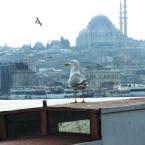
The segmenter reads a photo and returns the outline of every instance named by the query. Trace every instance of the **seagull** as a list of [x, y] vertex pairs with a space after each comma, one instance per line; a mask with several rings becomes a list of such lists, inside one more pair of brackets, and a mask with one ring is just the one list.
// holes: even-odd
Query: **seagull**
[[35, 23], [40, 25], [41, 27], [42, 25], [42, 24], [38, 18], [37, 16], [36, 19]]
[[68, 82], [68, 86], [74, 90], [75, 92], [75, 103], [77, 103], [76, 98], [76, 92], [80, 90], [82, 91], [82, 95], [83, 99], [82, 101], [84, 104], [85, 100], [84, 102], [84, 97], [83, 90], [85, 90], [87, 88], [88, 84], [86, 79], [85, 76], [80, 73], [80, 63], [76, 60], [72, 60], [70, 61], [64, 65], [67, 66], [71, 66], [70, 76]]

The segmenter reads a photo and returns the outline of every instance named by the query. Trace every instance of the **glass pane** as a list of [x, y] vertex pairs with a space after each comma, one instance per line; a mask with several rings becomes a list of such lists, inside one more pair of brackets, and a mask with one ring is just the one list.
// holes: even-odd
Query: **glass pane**
[[89, 134], [90, 134], [90, 120], [88, 119], [84, 120], [80, 120], [68, 122], [59, 123], [59, 132], [63, 132], [74, 133]]
[[70, 133], [76, 134], [80, 134], [89, 135], [90, 133], [90, 119], [89, 112], [85, 111], [49, 111], [48, 114], [48, 130], [50, 134], [72, 134]]

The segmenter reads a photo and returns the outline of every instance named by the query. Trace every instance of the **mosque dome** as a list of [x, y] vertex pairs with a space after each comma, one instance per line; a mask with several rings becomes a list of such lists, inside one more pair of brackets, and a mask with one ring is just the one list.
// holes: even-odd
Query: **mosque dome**
[[94, 46], [103, 45], [114, 45], [114, 43], [121, 43], [122, 39], [123, 39], [123, 35], [119, 32], [109, 19], [109, 18], [103, 15], [99, 15], [94, 17], [93, 17], [88, 24], [86, 28], [81, 31], [80, 32], [76, 40], [76, 45], [82, 47]]
[[102, 29], [107, 28], [105, 29], [112, 30], [112, 32], [115, 28], [111, 21], [110, 22], [109, 18], [103, 15], [99, 15], [94, 17], [93, 17], [88, 24], [87, 29], [91, 31], [94, 31], [101, 27]]

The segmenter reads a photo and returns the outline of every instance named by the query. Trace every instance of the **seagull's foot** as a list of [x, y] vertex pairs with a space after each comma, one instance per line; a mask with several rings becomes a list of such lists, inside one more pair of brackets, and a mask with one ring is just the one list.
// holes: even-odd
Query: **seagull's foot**
[[76, 98], [74, 103], [78, 103], [77, 102]]
[[81, 103], [85, 103], [85, 101], [83, 99]]
[[79, 103], [77, 102], [70, 102], [73, 104]]

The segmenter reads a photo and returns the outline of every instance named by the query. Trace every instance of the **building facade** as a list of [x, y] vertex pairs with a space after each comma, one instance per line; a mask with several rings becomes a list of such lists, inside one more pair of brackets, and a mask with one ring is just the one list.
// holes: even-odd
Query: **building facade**
[[108, 68], [104, 68], [96, 66], [87, 66], [83, 68], [84, 73], [87, 79], [89, 84], [89, 88], [96, 90], [100, 90], [104, 88], [112, 88], [113, 85], [118, 84], [122, 81], [121, 80], [120, 71], [117, 69]]
[[27, 64], [23, 62], [16, 62], [14, 63], [5, 63], [0, 65], [0, 89], [2, 93], [6, 93], [6, 95], [9, 91], [11, 87], [12, 86], [19, 85], [17, 86], [22, 85], [22, 80], [26, 82], [27, 80], [27, 82], [31, 82], [33, 78], [31, 74], [34, 74], [34, 72], [30, 71], [28, 67], [28, 64]]
[[12, 73], [11, 72], [15, 69], [15, 65], [12, 63], [4, 63], [6, 64], [1, 64], [0, 69], [0, 89], [2, 93], [8, 93], [10, 88], [12, 84], [12, 74], [11, 76]]
[[26, 86], [24, 87], [36, 85], [36, 79], [35, 72], [34, 72], [30, 70], [18, 70], [12, 73], [12, 86], [16, 87], [21, 86]]

